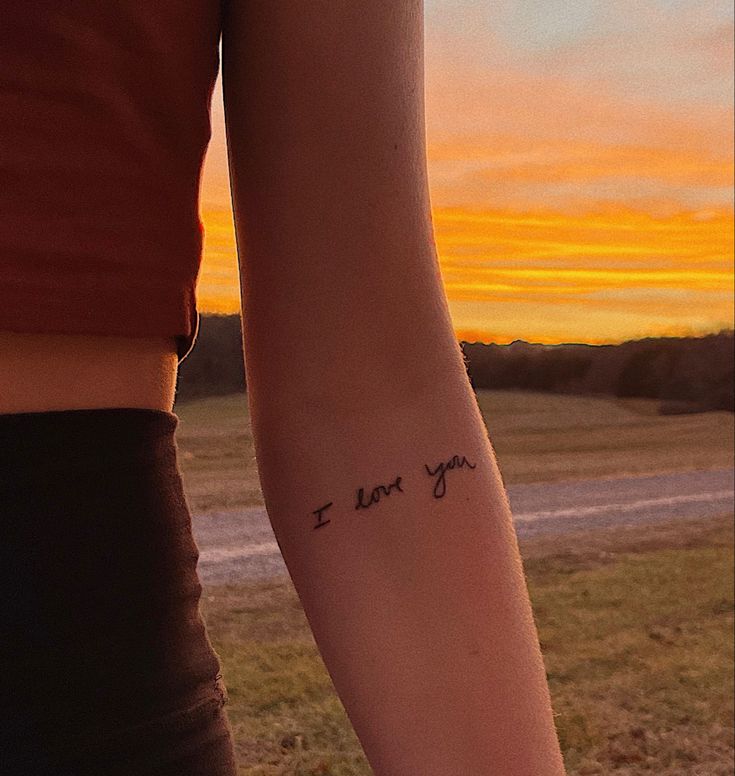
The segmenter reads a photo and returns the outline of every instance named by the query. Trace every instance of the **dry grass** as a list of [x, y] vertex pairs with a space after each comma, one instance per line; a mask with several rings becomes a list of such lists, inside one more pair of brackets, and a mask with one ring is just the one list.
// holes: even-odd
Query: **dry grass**
[[[733, 641], [732, 516], [724, 516], [706, 521], [678, 521], [656, 525], [587, 531], [582, 534], [528, 539], [521, 544], [569, 776], [600, 774], [676, 776], [724, 776], [733, 772]], [[237, 743], [241, 776], [359, 776], [371, 772], [323, 664], [289, 577], [271, 583], [205, 589], [203, 608], [215, 646], [221, 656], [230, 696], [229, 711]]]
[[498, 456], [505, 481], [510, 483], [589, 478], [617, 475], [724, 468], [732, 466], [733, 413], [721, 412], [674, 416], [656, 415], [657, 402], [635, 399], [631, 400], [532, 393], [479, 391], [478, 401]]
[[[478, 391], [478, 402], [497, 453], [505, 483], [552, 481], [577, 478], [730, 467], [732, 463], [733, 414], [724, 412], [679, 416], [657, 416], [656, 402], [529, 393]], [[263, 504], [254, 453], [246, 395], [236, 394], [176, 404], [175, 411], [181, 420], [176, 434], [180, 452], [180, 464], [189, 501], [194, 512]]]

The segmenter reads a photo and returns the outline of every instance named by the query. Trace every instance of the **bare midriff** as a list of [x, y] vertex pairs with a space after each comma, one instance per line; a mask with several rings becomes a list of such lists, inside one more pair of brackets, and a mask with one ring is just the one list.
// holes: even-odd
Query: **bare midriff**
[[17, 333], [0, 331], [0, 414], [57, 410], [125, 407], [158, 409], [171, 411], [174, 404], [178, 363], [175, 340], [167, 337], [130, 337], [83, 335]]

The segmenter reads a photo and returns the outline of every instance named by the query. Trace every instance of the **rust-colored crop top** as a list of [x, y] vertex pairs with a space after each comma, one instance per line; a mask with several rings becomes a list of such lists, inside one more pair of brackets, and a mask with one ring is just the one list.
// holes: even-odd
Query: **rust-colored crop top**
[[179, 363], [190, 353], [198, 333], [199, 319], [195, 293], [202, 253], [203, 231], [198, 202], [202, 164], [211, 133], [210, 116], [211, 97], [218, 72], [222, 0], [6, 0], [0, 14], [0, 330], [17, 332], [168, 336], [176, 339]]

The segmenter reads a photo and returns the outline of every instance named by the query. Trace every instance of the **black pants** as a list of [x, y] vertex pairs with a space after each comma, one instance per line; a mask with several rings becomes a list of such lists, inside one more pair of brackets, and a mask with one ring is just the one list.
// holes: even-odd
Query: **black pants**
[[210, 643], [199, 610], [201, 588], [196, 569], [198, 551], [191, 532], [191, 517], [182, 487], [174, 434], [179, 417], [163, 410], [118, 408], [53, 411], [0, 415], [0, 772], [15, 776], [235, 776], [231, 730], [224, 707], [226, 696], [218, 658]]

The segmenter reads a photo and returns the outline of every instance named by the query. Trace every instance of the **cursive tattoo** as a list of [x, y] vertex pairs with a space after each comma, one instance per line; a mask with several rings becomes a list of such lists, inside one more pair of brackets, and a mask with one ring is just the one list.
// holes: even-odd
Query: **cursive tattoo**
[[435, 498], [442, 498], [446, 492], [446, 472], [455, 468], [461, 468], [465, 465], [472, 469], [476, 468], [476, 465], [471, 464], [464, 456], [460, 459], [458, 455], [454, 455], [447, 463], [441, 463], [432, 471], [430, 467], [425, 464], [425, 468], [429, 476], [438, 476], [434, 488], [433, 494]]
[[360, 488], [357, 493], [357, 502], [354, 509], [367, 508], [373, 504], [378, 503], [382, 495], [389, 496], [394, 488], [403, 493], [403, 491], [400, 485], [402, 477], [398, 476], [393, 483], [388, 486], [379, 485], [373, 489], [367, 502], [364, 502], [364, 489]]
[[328, 520], [322, 520], [322, 513], [327, 509], [332, 506], [333, 502], [330, 502], [325, 505], [312, 512], [312, 514], [317, 515], [318, 520], [317, 524], [312, 527], [315, 529], [321, 527], [332, 521]]
[[[454, 455], [448, 461], [440, 463], [433, 468], [424, 463], [425, 470], [429, 476], [436, 478], [434, 485], [433, 494], [435, 498], [442, 498], [446, 493], [446, 472], [465, 467], [475, 469], [476, 465], [467, 460], [465, 456]], [[379, 485], [366, 492], [365, 488], [360, 488], [356, 491], [355, 510], [366, 509], [380, 502], [383, 498], [392, 494], [396, 491], [401, 493], [405, 492], [402, 486], [402, 476], [397, 476], [394, 481], [386, 485]], [[316, 516], [317, 521], [313, 528], [319, 528], [328, 524], [332, 521], [324, 518], [324, 513], [335, 504], [332, 500], [310, 513]]]

